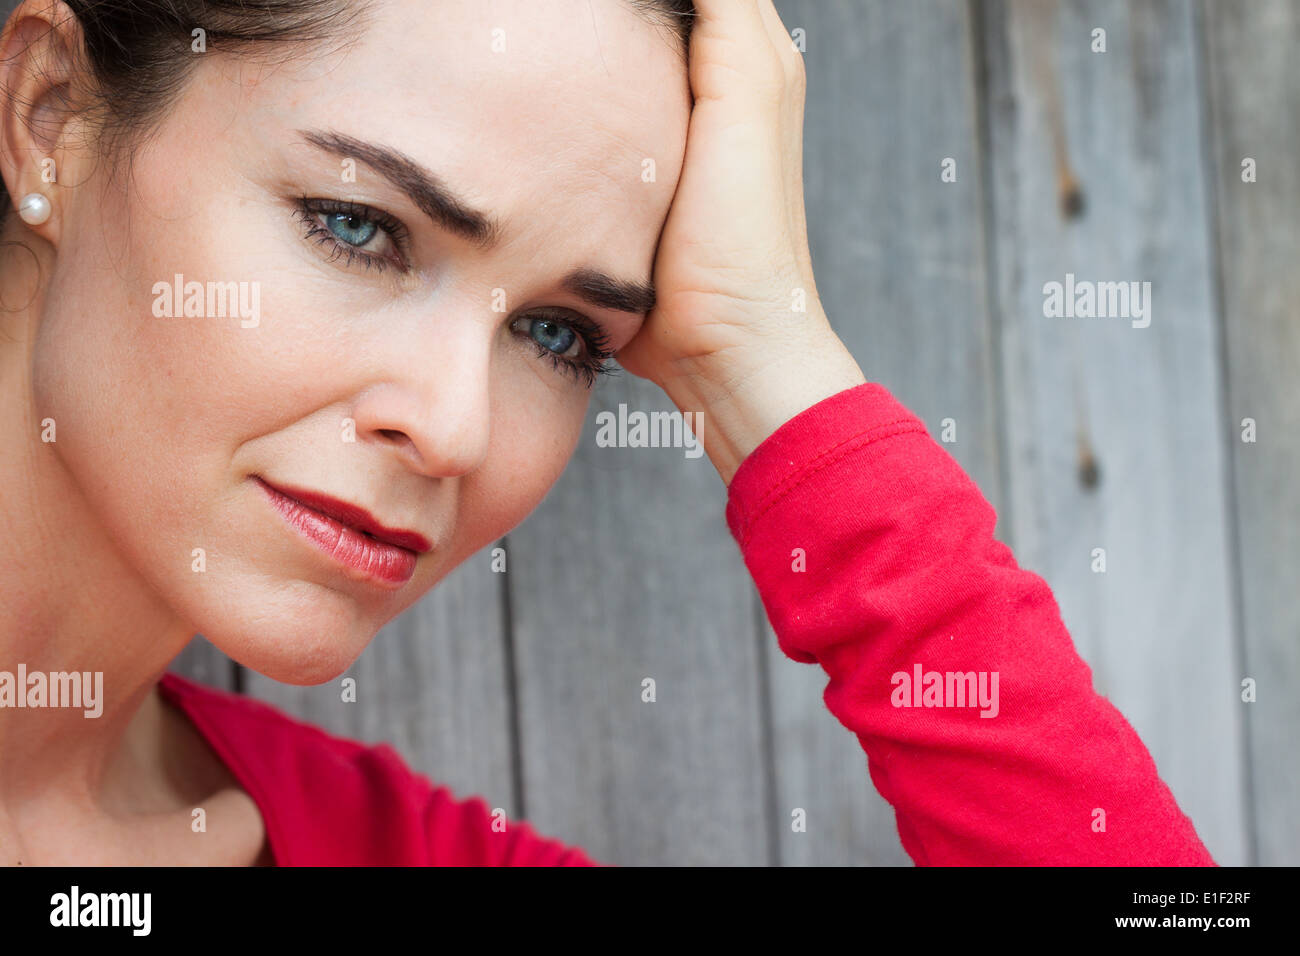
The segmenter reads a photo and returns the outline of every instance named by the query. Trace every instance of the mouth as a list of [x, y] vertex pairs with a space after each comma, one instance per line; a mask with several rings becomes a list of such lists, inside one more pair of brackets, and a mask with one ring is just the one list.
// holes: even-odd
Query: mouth
[[361, 507], [309, 490], [273, 485], [255, 474], [254, 480], [293, 529], [340, 565], [361, 579], [386, 588], [400, 587], [413, 577], [418, 555], [432, 550], [432, 546], [425, 537], [417, 532], [386, 527]]

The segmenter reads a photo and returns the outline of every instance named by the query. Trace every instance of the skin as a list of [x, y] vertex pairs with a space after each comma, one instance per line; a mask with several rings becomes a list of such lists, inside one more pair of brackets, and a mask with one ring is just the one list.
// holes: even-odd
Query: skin
[[[281, 65], [208, 54], [153, 136], [135, 146], [132, 174], [113, 176], [81, 114], [51, 109], [54, 92], [72, 72], [77, 26], [55, 0], [26, 0], [5, 29], [0, 81], [17, 96], [0, 129], [0, 163], [11, 200], [40, 191], [54, 204], [49, 221], [32, 227], [12, 213], [4, 226], [4, 260], [0, 265], [0, 437], [7, 452], [0, 460], [0, 668], [104, 671], [104, 715], [90, 721], [73, 709], [0, 709], [0, 860], [9, 863], [266, 863], [261, 815], [186, 720], [159, 699], [154, 684], [196, 631], [243, 665], [290, 684], [319, 684], [343, 674], [377, 632], [463, 561], [522, 521], [559, 476], [577, 441], [591, 392], [581, 378], [561, 373], [526, 335], [535, 309], [567, 310], [600, 325], [622, 366], [659, 384], [682, 410], [705, 415], [704, 446], [724, 482], [766, 435], [815, 402], [865, 380], [820, 308], [808, 253], [800, 174], [804, 68], [769, 0], [700, 0], [688, 72], [671, 37], [616, 0], [493, 3], [462, 0], [386, 0], [351, 43]], [[380, 587], [345, 572], [287, 527], [252, 479], [254, 475], [355, 501], [390, 526], [420, 530], [434, 545], [401, 587]], [[402, 152], [503, 225], [500, 244], [488, 249], [431, 222], [408, 197], [362, 163], [345, 183], [339, 158], [305, 143], [301, 129], [330, 129]], [[336, 257], [305, 234], [293, 202], [303, 195], [359, 201], [397, 218], [410, 234], [405, 254], [378, 237], [364, 248], [392, 260], [385, 270]], [[192, 279], [260, 282], [260, 323], [243, 329], [238, 318], [155, 318], [152, 285], [178, 273]], [[657, 303], [648, 316], [594, 307], [560, 285], [579, 266], [656, 285]], [[194, 841], [189, 812], [198, 805], [221, 840]], [[504, 27], [506, 53], [463, 39], [488, 36]], [[41, 182], [41, 158], [55, 158], [58, 183]], [[807, 312], [791, 313], [792, 288], [807, 290]], [[42, 420], [55, 420], [57, 441], [41, 442]], [[192, 570], [192, 549], [205, 549], [206, 571]], [[655, 159], [655, 181], [642, 181], [644, 158]], [[495, 289], [505, 290], [507, 311], [493, 311]], [[347, 418], [355, 421], [355, 442], [340, 438]]]

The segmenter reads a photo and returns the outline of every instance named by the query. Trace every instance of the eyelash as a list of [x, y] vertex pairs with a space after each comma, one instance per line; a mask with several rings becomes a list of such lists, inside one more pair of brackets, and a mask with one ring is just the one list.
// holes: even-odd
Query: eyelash
[[[327, 245], [330, 250], [329, 262], [346, 255], [345, 267], [350, 268], [357, 258], [380, 273], [394, 264], [391, 259], [373, 254], [339, 240], [316, 216], [321, 215], [345, 215], [373, 223], [389, 236], [401, 261], [400, 269], [408, 271], [409, 233], [401, 222], [389, 214], [373, 207], [349, 201], [302, 196], [298, 199], [295, 215], [306, 227], [304, 240], [315, 240], [318, 245]], [[606, 363], [613, 353], [608, 347], [608, 336], [600, 326], [582, 314], [543, 309], [519, 316], [512, 323], [525, 319], [546, 318], [570, 327], [584, 343], [583, 355], [577, 358], [565, 358], [537, 343], [528, 332], [516, 333], [536, 347], [539, 358], [549, 358], [554, 368], [562, 374], [571, 375], [590, 389], [598, 376], [615, 373]]]
[[567, 359], [544, 347], [526, 332], [517, 333], [524, 339], [535, 346], [539, 357], [549, 358], [554, 368], [562, 374], [571, 375], [589, 389], [600, 375], [612, 375], [615, 371], [607, 365], [607, 361], [614, 353], [608, 347], [609, 337], [601, 327], [587, 317], [580, 314], [550, 309], [542, 309], [516, 317], [511, 324], [522, 320], [547, 319], [569, 326], [584, 343], [583, 355], [572, 359]]
[[354, 217], [374, 224], [387, 234], [394, 246], [403, 271], [408, 270], [407, 257], [409, 234], [401, 222], [389, 214], [369, 206], [349, 201], [308, 197], [299, 198], [295, 214], [307, 228], [304, 239], [315, 239], [318, 245], [325, 245], [332, 251], [327, 261], [333, 261], [343, 255], [348, 256], [345, 266], [350, 268], [354, 260], [359, 259], [365, 263], [367, 269], [374, 268], [381, 273], [394, 264], [391, 259], [370, 253], [341, 241], [317, 219], [316, 215], [342, 215]]

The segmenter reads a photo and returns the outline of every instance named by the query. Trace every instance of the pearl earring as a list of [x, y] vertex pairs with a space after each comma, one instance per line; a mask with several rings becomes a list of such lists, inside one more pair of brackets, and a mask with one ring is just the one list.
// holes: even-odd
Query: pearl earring
[[47, 197], [34, 191], [24, 196], [18, 206], [18, 212], [23, 221], [32, 225], [40, 225], [48, 220], [52, 211], [51, 203]]

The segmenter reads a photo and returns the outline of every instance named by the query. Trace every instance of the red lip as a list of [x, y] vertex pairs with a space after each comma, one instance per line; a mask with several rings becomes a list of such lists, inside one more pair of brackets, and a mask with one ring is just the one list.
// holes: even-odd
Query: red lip
[[271, 489], [343, 524], [368, 534], [380, 541], [418, 553], [425, 553], [432, 550], [432, 545], [424, 536], [414, 531], [390, 528], [382, 524], [363, 508], [309, 490], [271, 484], [259, 476], [255, 476], [257, 480]]

